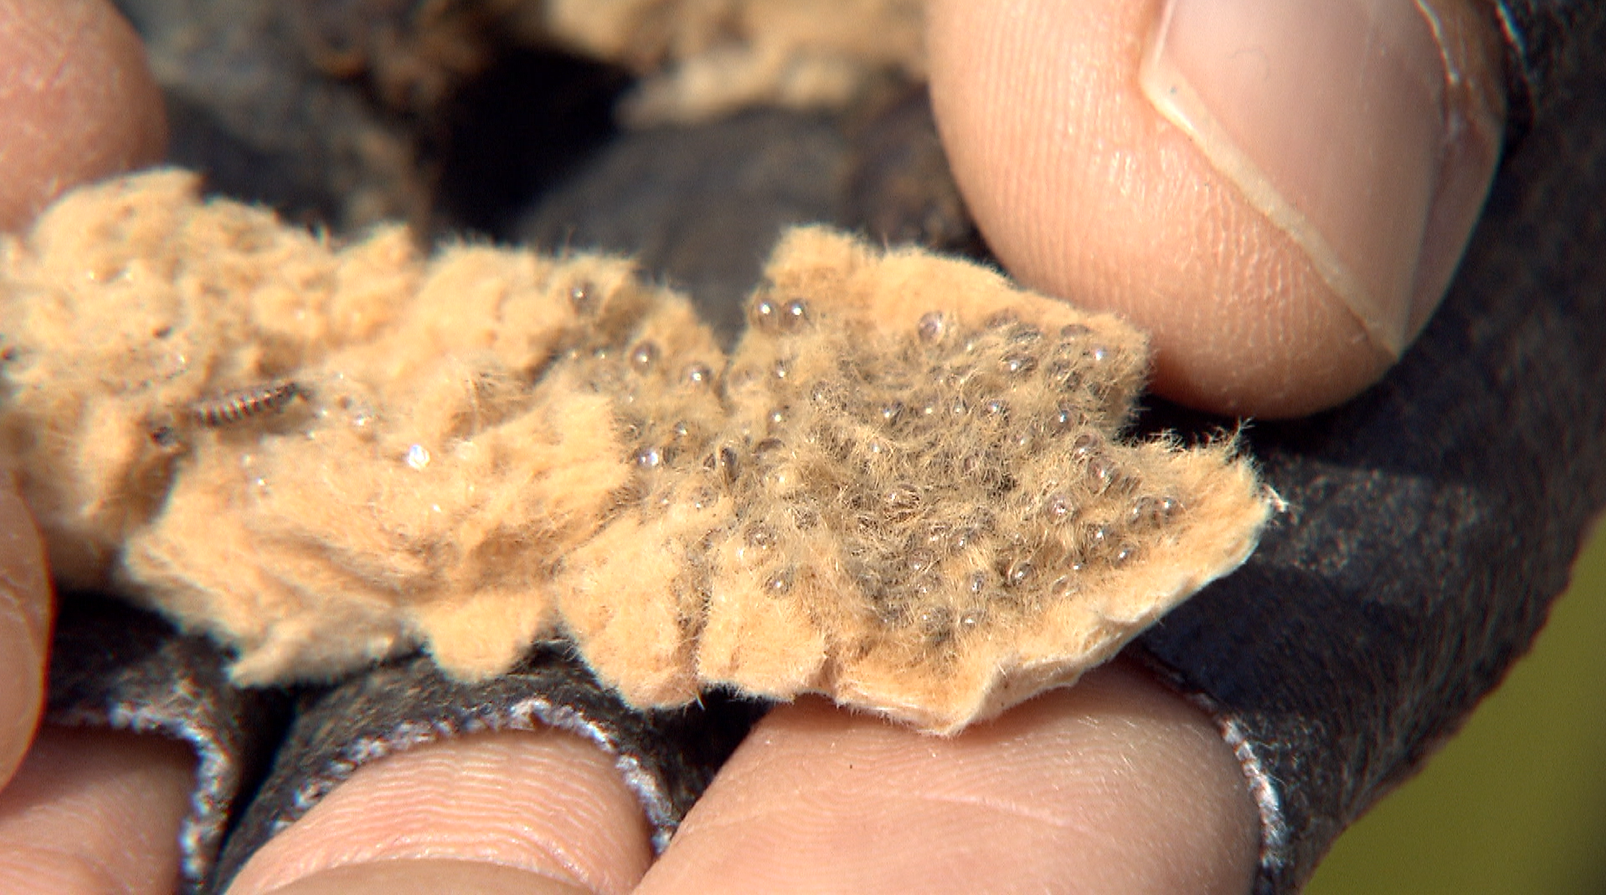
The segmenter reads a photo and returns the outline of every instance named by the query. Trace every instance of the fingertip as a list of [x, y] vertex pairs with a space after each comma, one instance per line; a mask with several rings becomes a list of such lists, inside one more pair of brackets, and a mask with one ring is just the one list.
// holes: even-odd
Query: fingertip
[[147, 895], [173, 892], [180, 882], [179, 826], [187, 811], [195, 777], [196, 755], [183, 744], [155, 736], [109, 731], [45, 727], [12, 783], [0, 793], [0, 891], [85, 895], [108, 892]]
[[561, 731], [542, 729], [484, 734], [416, 747], [364, 766], [290, 826], [267, 842], [229, 884], [229, 895], [266, 895], [270, 893], [447, 891], [429, 884], [456, 878], [461, 882], [452, 892], [572, 892], [620, 893], [630, 890], [645, 870], [652, 856], [645, 816], [608, 756], [591, 743]]
[[42, 544], [25, 505], [14, 489], [10, 472], [0, 466], [0, 788], [9, 779], [30, 745], [43, 703], [48, 641], [53, 607], [49, 583], [46, 575]]
[[874, 718], [839, 711], [815, 699], [779, 708], [755, 728], [683, 824], [671, 846], [646, 877], [639, 892], [842, 891], [1059, 891], [1071, 881], [1082, 892], [1241, 892], [1249, 889], [1258, 848], [1258, 819], [1236, 760], [1208, 719], [1143, 673], [1119, 665], [1092, 672], [1073, 688], [1044, 695], [949, 739], [923, 735]]
[[61, 192], [70, 186], [159, 161], [166, 149], [166, 123], [160, 91], [147, 64], [143, 47], [129, 23], [106, 0], [0, 0], [0, 107], [0, 119], [7, 123], [0, 140], [0, 232], [23, 226]]
[[437, 895], [442, 892], [457, 895], [589, 895], [590, 890], [566, 882], [519, 869], [472, 861], [429, 859], [395, 859], [334, 868], [318, 872], [272, 890], [268, 895]]
[[[934, 0], [929, 17], [933, 101], [958, 182], [989, 244], [1008, 269], [1028, 285], [1091, 307], [1116, 311], [1152, 333], [1156, 354], [1155, 391], [1205, 410], [1266, 417], [1296, 416], [1338, 404], [1380, 378], [1437, 304], [1478, 212], [1499, 148], [1499, 123], [1487, 91], [1457, 89], [1444, 68], [1453, 53], [1432, 38], [1466, 37], [1456, 57], [1486, 75], [1462, 80], [1488, 88], [1491, 45], [1457, 0], [1445, 0], [1404, 10], [1367, 0], [1327, 4], [1269, 4], [1277, 14], [1256, 17], [1252, 0], [1219, 5], [1201, 0], [1098, 0], [1070, 5], [1044, 0]], [[1302, 17], [1349, 9], [1346, 29], [1301, 29]], [[1415, 60], [1381, 81], [1362, 52]], [[1369, 103], [1364, 92], [1407, 93], [1403, 85], [1422, 89], [1419, 99]], [[1221, 7], [1245, 10], [1243, 21], [1279, 20], [1248, 35]], [[1189, 104], [1155, 100], [1161, 82], [1200, 101]], [[1258, 67], [1237, 80], [1219, 70], [1247, 58]], [[1437, 33], [1418, 9], [1447, 7]], [[1299, 68], [1317, 57], [1332, 70], [1316, 76]], [[1301, 42], [1314, 32], [1329, 42], [1309, 53]], [[1195, 112], [1224, 108], [1234, 112], [1209, 119]], [[1271, 70], [1274, 90], [1251, 76]], [[1322, 92], [1303, 84], [1339, 85]]]

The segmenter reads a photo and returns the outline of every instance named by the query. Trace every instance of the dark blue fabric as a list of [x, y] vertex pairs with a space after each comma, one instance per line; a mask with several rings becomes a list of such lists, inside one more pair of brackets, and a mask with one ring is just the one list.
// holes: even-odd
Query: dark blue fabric
[[1606, 6], [1596, 0], [1499, 0], [1498, 10], [1506, 31], [1511, 54], [1513, 124], [1519, 132], [1524, 132], [1550, 108], [1564, 101], [1572, 83], [1600, 52], [1599, 41], [1606, 23]]

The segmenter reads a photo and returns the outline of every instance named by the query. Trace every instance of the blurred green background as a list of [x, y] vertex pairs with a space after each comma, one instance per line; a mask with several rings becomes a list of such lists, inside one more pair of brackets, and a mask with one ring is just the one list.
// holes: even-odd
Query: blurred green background
[[1305, 895], [1438, 895], [1527, 895], [1606, 895], [1606, 526], [1601, 526], [1576, 564], [1571, 588], [1557, 603], [1531, 654], [1517, 665], [1501, 687], [1481, 705], [1461, 733], [1430, 761], [1425, 771], [1385, 799], [1340, 839], [1308, 888]]

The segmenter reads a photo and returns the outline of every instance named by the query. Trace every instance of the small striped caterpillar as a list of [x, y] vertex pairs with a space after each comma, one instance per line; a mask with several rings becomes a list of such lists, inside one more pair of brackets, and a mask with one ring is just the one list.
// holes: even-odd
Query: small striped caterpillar
[[218, 397], [195, 402], [189, 408], [191, 419], [197, 424], [209, 427], [218, 427], [232, 424], [247, 418], [273, 411], [278, 411], [298, 395], [304, 394], [304, 390], [295, 382], [290, 380], [280, 380], [229, 392]]

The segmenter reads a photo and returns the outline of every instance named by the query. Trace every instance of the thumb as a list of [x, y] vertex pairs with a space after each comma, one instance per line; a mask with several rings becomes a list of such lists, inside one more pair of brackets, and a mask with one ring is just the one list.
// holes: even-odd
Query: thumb
[[1501, 49], [1492, 13], [1468, 0], [1093, 0], [934, 0], [930, 13], [933, 100], [957, 179], [990, 246], [1015, 276], [1043, 291], [1124, 315], [1154, 335], [1156, 391], [1203, 409], [1261, 416], [1294, 416], [1337, 404], [1378, 379], [1413, 339], [1442, 297], [1482, 204], [1499, 153], [1504, 112]]

